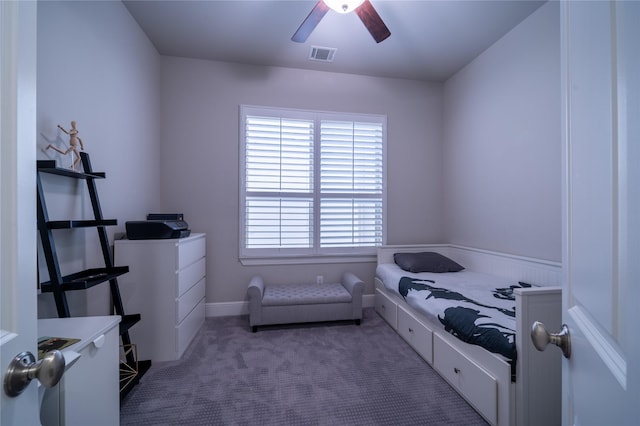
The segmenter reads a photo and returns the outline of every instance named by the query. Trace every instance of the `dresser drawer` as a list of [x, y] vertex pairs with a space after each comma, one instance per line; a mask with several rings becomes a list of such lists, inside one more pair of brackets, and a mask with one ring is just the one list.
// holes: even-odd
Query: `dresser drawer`
[[206, 262], [205, 258], [201, 258], [194, 263], [179, 271], [177, 275], [176, 297], [180, 297], [202, 279], [206, 273]]
[[424, 324], [417, 318], [398, 305], [397, 316], [397, 331], [414, 349], [422, 358], [430, 364], [433, 364], [433, 334], [431, 329]]
[[205, 283], [206, 281], [203, 277], [201, 280], [176, 301], [176, 323], [180, 323], [194, 308], [205, 296]]
[[477, 410], [492, 424], [497, 424], [497, 383], [495, 378], [467, 357], [460, 353], [440, 336], [435, 333], [433, 341], [433, 366], [439, 373], [443, 377]]
[[205, 237], [200, 237], [191, 240], [189, 239], [182, 241], [178, 244], [178, 262], [177, 269], [180, 270], [191, 264], [200, 258], [205, 257], [206, 251]]
[[175, 337], [176, 349], [176, 357], [180, 358], [204, 322], [205, 318], [205, 302], [203, 298], [189, 314], [185, 318], [180, 324], [175, 327], [176, 333]]
[[378, 313], [387, 321], [392, 328], [397, 330], [397, 304], [384, 294], [380, 289], [376, 289], [375, 300], [375, 308]]

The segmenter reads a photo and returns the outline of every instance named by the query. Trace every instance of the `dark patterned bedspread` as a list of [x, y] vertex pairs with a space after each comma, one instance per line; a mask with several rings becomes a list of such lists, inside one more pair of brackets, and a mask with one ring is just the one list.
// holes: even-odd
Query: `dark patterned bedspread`
[[530, 287], [530, 285], [500, 277], [466, 270], [452, 273], [412, 273], [404, 271], [394, 264], [382, 264], [377, 267], [376, 273], [387, 289], [397, 293], [404, 298], [408, 305], [434, 322], [442, 324], [445, 330], [465, 342], [480, 346], [502, 357], [511, 364], [513, 372], [517, 356], [515, 341], [515, 296], [513, 292], [515, 288]]
[[501, 354], [505, 359], [515, 361], [517, 357], [515, 342], [515, 297], [512, 289], [528, 286], [527, 284], [521, 283], [507, 287], [497, 287], [487, 290], [487, 297], [480, 297], [478, 292], [472, 295], [467, 295], [453, 289], [438, 285], [435, 280], [426, 280], [408, 277], [401, 277], [398, 286], [398, 292], [407, 300], [408, 293], [415, 292], [412, 305], [419, 304], [422, 309], [427, 309], [434, 313], [446, 330], [465, 342], [481, 346], [494, 353]]

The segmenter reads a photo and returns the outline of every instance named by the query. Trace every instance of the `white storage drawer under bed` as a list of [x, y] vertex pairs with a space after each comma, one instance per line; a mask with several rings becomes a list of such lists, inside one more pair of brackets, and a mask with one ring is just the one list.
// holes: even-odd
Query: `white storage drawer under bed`
[[496, 379], [472, 360], [462, 354], [439, 335], [434, 333], [433, 340], [433, 367], [477, 410], [492, 424], [497, 424], [498, 390]]
[[380, 289], [376, 289], [375, 300], [375, 308], [378, 313], [385, 319], [394, 330], [397, 330], [397, 304], [384, 294]]
[[416, 317], [401, 306], [397, 307], [397, 331], [413, 348], [430, 366], [433, 362], [433, 334], [432, 330]]

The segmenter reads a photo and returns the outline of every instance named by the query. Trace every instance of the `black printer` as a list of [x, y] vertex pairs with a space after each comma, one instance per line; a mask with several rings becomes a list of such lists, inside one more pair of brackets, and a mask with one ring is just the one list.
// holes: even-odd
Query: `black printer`
[[152, 220], [140, 221], [127, 221], [125, 225], [127, 237], [130, 240], [161, 239], [170, 239], [181, 238], [189, 236], [191, 232], [186, 221], [184, 221], [181, 214], [170, 215], [150, 214], [146, 217]]

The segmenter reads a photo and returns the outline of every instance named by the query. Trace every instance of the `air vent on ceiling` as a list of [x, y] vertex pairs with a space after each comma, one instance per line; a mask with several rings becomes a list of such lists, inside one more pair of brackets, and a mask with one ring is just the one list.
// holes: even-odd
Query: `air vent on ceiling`
[[312, 46], [310, 52], [309, 59], [318, 61], [327, 62], [332, 62], [335, 56], [337, 49], [335, 48], [320, 47], [316, 46]]

